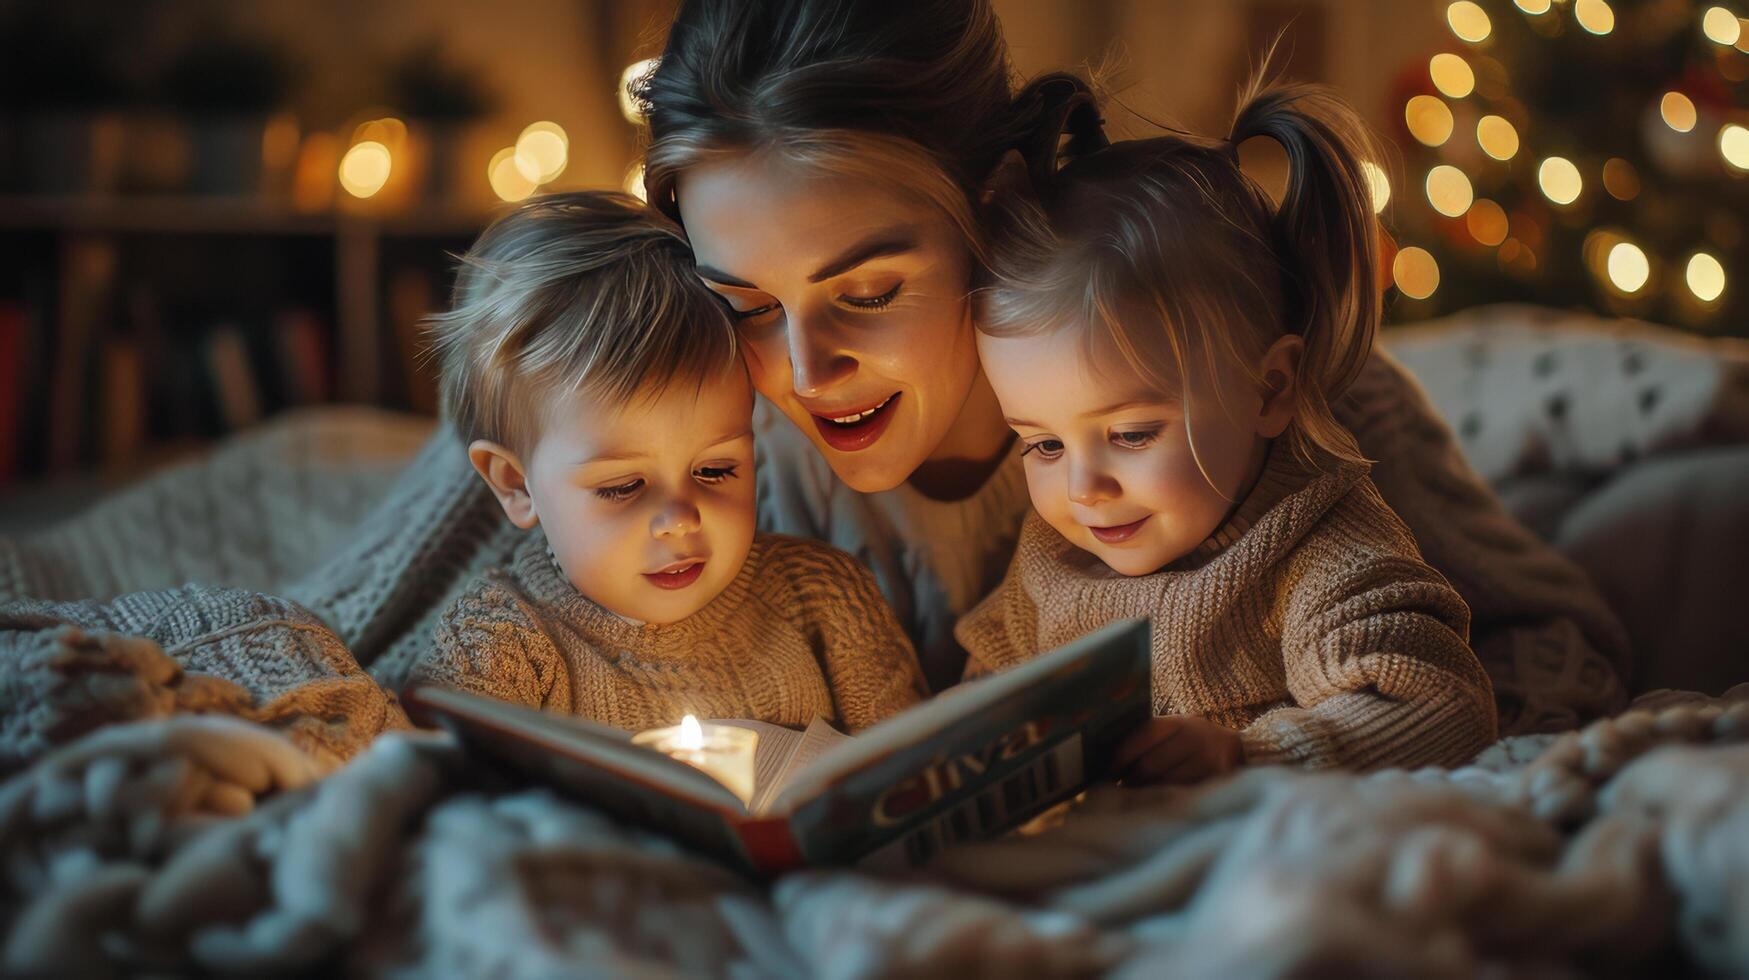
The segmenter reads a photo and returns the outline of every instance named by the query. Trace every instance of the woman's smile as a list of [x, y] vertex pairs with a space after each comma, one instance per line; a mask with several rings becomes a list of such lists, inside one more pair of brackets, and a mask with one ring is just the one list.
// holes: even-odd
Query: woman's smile
[[900, 393], [895, 392], [871, 407], [845, 412], [820, 412], [810, 409], [809, 413], [823, 440], [834, 449], [843, 452], [855, 452], [866, 448], [878, 440], [888, 427], [900, 400]]

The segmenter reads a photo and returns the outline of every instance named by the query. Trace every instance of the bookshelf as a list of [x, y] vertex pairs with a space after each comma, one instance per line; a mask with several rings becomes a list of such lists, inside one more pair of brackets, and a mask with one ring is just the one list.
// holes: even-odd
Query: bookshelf
[[309, 214], [266, 199], [183, 196], [0, 196], [0, 485], [63, 478], [87, 472], [129, 473], [294, 405], [342, 401], [430, 412], [434, 405], [429, 369], [418, 356], [417, 320], [447, 301], [453, 261], [491, 217], [486, 211], [427, 204], [393, 212], [342, 209]]

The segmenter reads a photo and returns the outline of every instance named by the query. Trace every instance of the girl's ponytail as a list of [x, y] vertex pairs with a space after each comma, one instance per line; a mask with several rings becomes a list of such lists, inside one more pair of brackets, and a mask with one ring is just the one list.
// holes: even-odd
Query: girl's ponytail
[[[1319, 86], [1295, 84], [1252, 88], [1242, 103], [1230, 137], [1233, 150], [1251, 137], [1266, 136], [1281, 144], [1288, 161], [1288, 186], [1272, 221], [1283, 276], [1288, 330], [1299, 334], [1305, 341], [1298, 385], [1302, 400], [1301, 423], [1310, 430], [1334, 424], [1329, 407], [1357, 377], [1371, 351], [1381, 313], [1381, 300], [1375, 284], [1378, 243], [1376, 222], [1363, 162], [1376, 157], [1368, 130], [1353, 110], [1329, 91]], [[1308, 431], [1315, 443], [1352, 443], [1340, 433]], [[1307, 398], [1323, 404], [1305, 405]]]
[[1042, 76], [1029, 83], [1015, 98], [1015, 149], [1021, 154], [1033, 187], [1041, 190], [1049, 184], [1062, 164], [1092, 153], [1109, 145], [1096, 94], [1086, 81], [1073, 74], [1060, 72]]

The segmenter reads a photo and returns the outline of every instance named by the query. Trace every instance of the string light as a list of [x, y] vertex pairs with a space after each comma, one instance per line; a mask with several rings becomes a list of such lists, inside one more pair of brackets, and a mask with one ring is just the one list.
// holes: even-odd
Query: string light
[[1574, 16], [1582, 28], [1595, 35], [1607, 35], [1613, 30], [1615, 22], [1614, 10], [1603, 0], [1574, 0]]
[[1638, 196], [1641, 185], [1637, 170], [1626, 160], [1618, 157], [1607, 160], [1602, 171], [1603, 184], [1610, 195], [1621, 201], [1629, 201]]
[[340, 161], [338, 173], [340, 183], [347, 192], [360, 199], [366, 199], [376, 194], [387, 181], [392, 169], [392, 157], [387, 147], [377, 141], [364, 141], [351, 146]]
[[501, 148], [492, 158], [487, 168], [488, 180], [495, 194], [503, 201], [514, 202], [524, 200], [532, 194], [537, 186], [536, 182], [528, 178], [517, 164], [515, 146]]
[[1737, 16], [1724, 7], [1714, 6], [1706, 11], [1702, 19], [1702, 28], [1705, 35], [1709, 40], [1724, 46], [1735, 46], [1742, 36], [1742, 27]]
[[1405, 108], [1405, 121], [1412, 135], [1420, 142], [1431, 147], [1441, 146], [1450, 138], [1454, 123], [1450, 108], [1436, 96], [1418, 95], [1410, 99]]
[[515, 145], [513, 158], [517, 168], [524, 178], [538, 185], [548, 183], [562, 174], [568, 163], [568, 137], [564, 129], [551, 121], [540, 121], [531, 124], [522, 131]]
[[1533, 16], [1547, 13], [1551, 8], [1551, 0], [1515, 0], [1516, 5], [1524, 12]]
[[1622, 292], [1630, 295], [1639, 291], [1648, 281], [1650, 274], [1649, 262], [1644, 252], [1637, 245], [1623, 240], [1615, 244], [1608, 254], [1607, 266], [1609, 279]]
[[1717, 258], [1706, 252], [1697, 252], [1689, 259], [1686, 269], [1686, 283], [1695, 297], [1704, 303], [1710, 303], [1718, 299], [1723, 293], [1726, 283], [1726, 274], [1723, 266]]
[[1473, 188], [1468, 178], [1462, 171], [1451, 165], [1438, 165], [1431, 170], [1426, 179], [1426, 193], [1430, 203], [1439, 213], [1448, 217], [1461, 217], [1471, 206], [1473, 199]]
[[1391, 195], [1391, 184], [1388, 176], [1381, 166], [1369, 160], [1362, 160], [1361, 168], [1368, 185], [1369, 193], [1375, 215], [1381, 213], [1389, 202]]
[[1732, 167], [1738, 170], [1749, 170], [1749, 130], [1741, 125], [1732, 123], [1722, 128], [1719, 134], [1718, 143], [1721, 154], [1726, 162]]
[[1487, 39], [1491, 32], [1491, 21], [1483, 8], [1471, 0], [1458, 0], [1447, 7], [1447, 21], [1454, 34], [1462, 40], [1472, 43], [1478, 43]]
[[622, 114], [632, 124], [642, 124], [645, 120], [643, 108], [634, 91], [634, 86], [657, 67], [660, 59], [650, 58], [631, 63], [622, 71], [618, 89], [618, 99]]
[[1393, 278], [1399, 290], [1410, 299], [1424, 299], [1430, 296], [1437, 290], [1440, 280], [1440, 270], [1433, 256], [1423, 248], [1412, 246], [1400, 249], [1393, 262]]
[[1664, 94], [1660, 102], [1660, 114], [1665, 123], [1672, 129], [1678, 132], [1690, 132], [1697, 123], [1697, 111], [1691, 99], [1681, 92], [1671, 91]]
[[1578, 169], [1570, 160], [1554, 155], [1542, 161], [1538, 171], [1539, 186], [1548, 199], [1558, 205], [1569, 205], [1578, 198], [1582, 190], [1583, 180]]
[[1449, 53], [1442, 53], [1433, 56], [1429, 64], [1430, 77], [1437, 89], [1447, 97], [1460, 99], [1472, 94], [1476, 85], [1476, 76], [1468, 62], [1458, 55]]
[[1476, 134], [1478, 143], [1487, 155], [1497, 160], [1510, 160], [1518, 152], [1520, 143], [1518, 133], [1509, 121], [1499, 115], [1486, 115], [1478, 121]]
[[1509, 222], [1503, 209], [1493, 201], [1485, 198], [1476, 200], [1466, 214], [1466, 225], [1472, 237], [1481, 244], [1488, 246], [1496, 246], [1502, 243], [1508, 235]]

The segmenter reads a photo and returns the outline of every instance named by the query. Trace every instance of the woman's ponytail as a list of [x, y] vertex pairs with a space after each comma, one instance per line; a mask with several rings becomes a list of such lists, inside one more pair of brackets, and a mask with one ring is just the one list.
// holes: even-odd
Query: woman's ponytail
[[[1357, 377], [1372, 349], [1382, 308], [1375, 278], [1378, 249], [1377, 226], [1363, 162], [1375, 157], [1372, 137], [1356, 113], [1331, 92], [1319, 86], [1296, 84], [1267, 87], [1254, 86], [1237, 114], [1231, 137], [1233, 149], [1252, 137], [1267, 136], [1282, 145], [1288, 161], [1288, 186], [1272, 220], [1287, 299], [1287, 328], [1304, 339], [1299, 388], [1302, 397], [1326, 403], [1299, 414], [1312, 427], [1331, 418], [1329, 407]], [[1309, 433], [1317, 443], [1336, 433]]]

